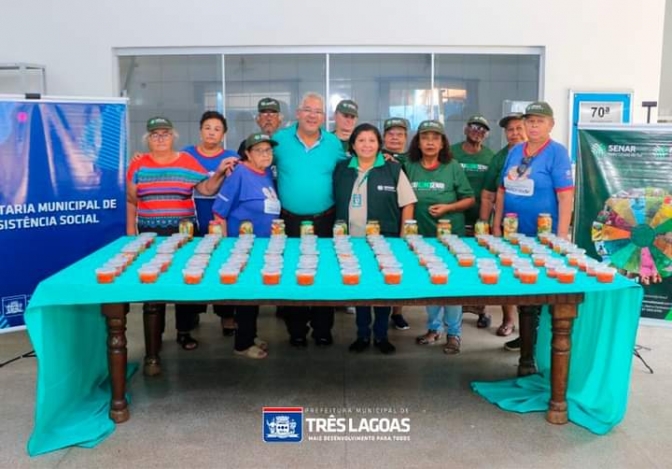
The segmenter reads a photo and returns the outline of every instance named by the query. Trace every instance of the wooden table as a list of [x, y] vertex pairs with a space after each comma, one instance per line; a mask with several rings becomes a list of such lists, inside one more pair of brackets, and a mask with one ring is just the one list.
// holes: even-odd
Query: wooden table
[[[547, 421], [553, 424], [564, 424], [568, 422], [566, 396], [569, 371], [569, 361], [571, 346], [570, 336], [573, 322], [577, 316], [578, 306], [585, 299], [582, 293], [567, 294], [535, 295], [512, 295], [489, 297], [465, 297], [421, 298], [398, 300], [374, 299], [369, 300], [315, 301], [291, 301], [274, 299], [249, 301], [241, 300], [228, 300], [213, 303], [242, 305], [246, 304], [288, 306], [353, 306], [364, 305], [416, 306], [441, 304], [450, 305], [550, 305], [552, 319], [551, 372], [551, 397], [546, 415]], [[112, 387], [110, 418], [117, 423], [122, 423], [131, 418], [126, 397], [126, 376], [127, 356], [126, 321], [127, 307], [124, 303], [102, 304], [102, 313], [106, 319], [108, 331], [107, 348]], [[161, 317], [159, 313], [144, 313], [143, 321], [146, 352], [142, 372], [147, 376], [155, 376], [161, 374], [161, 362], [159, 354], [161, 339]], [[528, 314], [521, 314], [519, 319], [521, 343], [521, 351], [518, 368], [518, 376], [526, 376], [537, 372], [534, 360], [534, 334], [532, 329], [533, 317]], [[156, 301], [171, 303], [170, 299]]]

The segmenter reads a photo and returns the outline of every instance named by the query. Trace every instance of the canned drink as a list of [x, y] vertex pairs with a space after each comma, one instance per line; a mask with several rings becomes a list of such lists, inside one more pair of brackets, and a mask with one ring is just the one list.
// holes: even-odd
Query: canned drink
[[380, 225], [378, 221], [376, 220], [368, 220], [366, 226], [366, 234], [367, 236], [372, 235], [380, 235], [381, 231]]
[[211, 220], [209, 223], [208, 229], [208, 233], [211, 234], [216, 234], [223, 235], [223, 229], [222, 225], [219, 221], [215, 220]]
[[440, 219], [437, 223], [437, 237], [439, 238], [443, 236], [450, 235], [452, 232], [452, 224], [450, 219]]
[[312, 221], [306, 220], [307, 221], [302, 221], [300, 227], [300, 235], [303, 236], [310, 235], [314, 235], [314, 226]]
[[239, 229], [239, 235], [247, 235], [252, 234], [254, 233], [253, 229], [253, 225], [251, 221], [247, 220], [241, 222]]
[[344, 236], [348, 234], [348, 226], [346, 221], [342, 220], [336, 220], [333, 227], [333, 236], [335, 237], [340, 236]]
[[187, 235], [189, 239], [192, 239], [194, 235], [194, 224], [192, 220], [190, 219], [182, 219], [179, 223], [179, 233]]
[[509, 240], [512, 234], [518, 233], [518, 217], [516, 213], [506, 213], [503, 222], [503, 235], [504, 239]]
[[280, 219], [274, 219], [273, 221], [272, 219], [271, 230], [271, 235], [284, 235], [285, 233], [285, 224], [284, 220]]
[[419, 234], [417, 222], [415, 219], [409, 219], [404, 221], [403, 230], [402, 229], [403, 236], [404, 238], [410, 235], [415, 235]]
[[552, 233], [552, 217], [550, 213], [539, 213], [537, 221], [537, 234], [548, 233]]
[[474, 228], [474, 233], [476, 236], [481, 235], [485, 235], [490, 234], [490, 227], [489, 222], [482, 220], [478, 220], [475, 225]]

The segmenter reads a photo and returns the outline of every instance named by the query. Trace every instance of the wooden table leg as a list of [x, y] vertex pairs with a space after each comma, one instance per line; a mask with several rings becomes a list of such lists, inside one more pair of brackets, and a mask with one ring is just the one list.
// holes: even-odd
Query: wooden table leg
[[534, 356], [534, 351], [536, 334], [536, 330], [538, 323], [538, 312], [534, 307], [522, 306], [519, 311], [519, 323], [521, 346], [519, 363], [518, 368], [518, 376], [526, 376], [537, 373]]
[[107, 345], [108, 353], [108, 364], [111, 377], [112, 392], [111, 405], [109, 415], [112, 420], [116, 423], [122, 423], [128, 420], [130, 416], [125, 395], [126, 389], [127, 347], [127, 342], [125, 333], [126, 329], [126, 310], [124, 304], [108, 304], [102, 306], [102, 312], [106, 318], [108, 333]]
[[554, 424], [564, 424], [568, 422], [566, 397], [569, 369], [569, 363], [571, 344], [571, 331], [574, 318], [577, 316], [577, 306], [573, 304], [562, 304], [554, 306], [552, 313], [552, 340], [551, 373], [551, 397], [548, 410], [546, 416], [547, 421]]
[[155, 376], [161, 374], [161, 363], [159, 353], [161, 345], [161, 337], [163, 325], [163, 321], [165, 321], [165, 305], [152, 304], [148, 304], [143, 307], [143, 320], [146, 355], [144, 359], [143, 372], [144, 376]]

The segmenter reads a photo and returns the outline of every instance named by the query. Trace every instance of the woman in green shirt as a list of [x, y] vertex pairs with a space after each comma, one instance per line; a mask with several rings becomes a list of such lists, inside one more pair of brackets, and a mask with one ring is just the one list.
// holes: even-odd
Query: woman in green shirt
[[[465, 236], [465, 211], [475, 204], [474, 193], [460, 164], [452, 159], [448, 141], [442, 122], [428, 119], [420, 124], [416, 135], [411, 142], [408, 161], [403, 165], [418, 200], [415, 211], [420, 234], [427, 237], [436, 237], [437, 220], [442, 219], [450, 219], [452, 226], [452, 233]], [[459, 354], [461, 343], [462, 307], [449, 305], [433, 305], [427, 307], [428, 319], [428, 332], [416, 338], [416, 342], [421, 345], [438, 344], [445, 326], [447, 341], [444, 352], [448, 354]]]

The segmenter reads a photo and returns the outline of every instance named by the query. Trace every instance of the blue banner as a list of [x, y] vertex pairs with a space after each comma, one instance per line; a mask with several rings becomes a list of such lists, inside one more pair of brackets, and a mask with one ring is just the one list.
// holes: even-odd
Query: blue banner
[[16, 100], [0, 100], [0, 222], [0, 256], [2, 267], [0, 271], [0, 333], [24, 325], [23, 314], [34, 289], [39, 282], [72, 263], [125, 234], [125, 177], [127, 146], [127, 107], [125, 102], [71, 102]]

